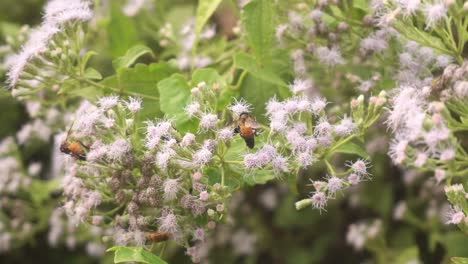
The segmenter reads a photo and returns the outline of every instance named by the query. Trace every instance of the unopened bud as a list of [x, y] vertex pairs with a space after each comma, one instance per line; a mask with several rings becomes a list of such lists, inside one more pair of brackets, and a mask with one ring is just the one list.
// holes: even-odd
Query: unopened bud
[[191, 94], [194, 95], [198, 94], [199, 92], [199, 88], [195, 88], [197, 87], [191, 89]]
[[307, 207], [312, 205], [312, 200], [309, 198], [305, 199], [304, 199], [295, 203], [296, 210], [301, 210]]
[[208, 208], [207, 213], [209, 217], [213, 217], [215, 215], [215, 211], [213, 209], [209, 209]]

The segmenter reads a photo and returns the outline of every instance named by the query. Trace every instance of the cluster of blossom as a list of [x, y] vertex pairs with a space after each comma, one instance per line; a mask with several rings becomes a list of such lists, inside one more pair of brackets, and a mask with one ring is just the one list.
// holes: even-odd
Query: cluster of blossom
[[28, 39], [23, 46], [20, 52], [7, 59], [9, 62], [8, 80], [14, 96], [22, 96], [33, 95], [39, 92], [44, 96], [45, 91], [56, 93], [62, 88], [70, 77], [76, 75], [75, 67], [80, 57], [80, 53], [83, 45], [84, 35], [81, 29], [81, 22], [86, 22], [92, 18], [92, 12], [87, 1], [63, 0], [54, 0], [47, 3], [44, 9], [43, 23], [40, 26], [30, 31]]
[[450, 11], [461, 10], [468, 11], [468, 4], [463, 1], [417, 1], [409, 0], [399, 1], [401, 0], [383, 1], [377, 0], [372, 2], [371, 6], [374, 12], [379, 18], [379, 22], [382, 24], [389, 24], [398, 17], [407, 20], [413, 19], [423, 21], [424, 29], [428, 30], [436, 28], [441, 25], [445, 26], [446, 20]]
[[125, 101], [116, 96], [108, 96], [99, 99], [96, 107], [86, 102], [78, 111], [69, 140], [77, 140], [86, 151], [86, 161], [70, 159], [71, 163], [67, 165], [67, 173], [63, 182], [64, 194], [69, 198], [63, 208], [72, 222], [78, 223], [87, 222], [97, 226], [113, 228], [113, 236], [116, 244], [123, 245], [131, 244], [141, 246], [151, 243], [149, 234], [155, 232], [166, 232], [171, 239], [188, 248], [188, 253], [195, 262], [199, 259], [190, 249], [190, 241], [203, 241], [206, 231], [213, 229], [224, 213], [224, 200], [231, 195], [221, 183], [210, 183], [204, 167], [218, 154], [218, 144], [224, 144], [216, 138], [209, 139], [210, 131], [218, 131], [216, 114], [205, 113], [201, 115], [199, 138], [190, 132], [182, 136], [174, 127], [170, 120], [146, 121], [145, 136], [140, 133], [142, 128], [138, 126], [137, 114], [141, 109], [141, 100], [132, 97]]
[[[324, 68], [335, 67], [334, 71], [337, 73], [337, 77], [344, 76], [352, 83], [359, 83], [357, 89], [362, 92], [367, 92], [382, 78], [380, 74], [382, 65], [378, 67], [370, 66], [376, 71], [371, 80], [362, 80], [363, 76], [358, 76], [348, 71], [342, 71], [340, 65], [344, 65], [348, 62], [353, 61], [353, 67], [359, 67], [364, 64], [373, 65], [372, 59], [376, 58], [375, 54], [382, 58], [384, 53], [389, 49], [389, 42], [399, 34], [392, 28], [385, 26], [376, 28], [372, 20], [366, 15], [362, 21], [344, 21], [337, 19], [335, 11], [346, 12], [334, 1], [320, 1], [312, 10], [302, 2], [288, 11], [288, 21], [277, 26], [275, 35], [280, 46], [292, 49], [291, 56], [296, 77], [311, 81], [311, 68], [317, 69], [312, 62], [318, 62]], [[347, 43], [357, 37], [361, 39], [359, 45], [351, 47]], [[333, 80], [332, 86], [342, 83], [338, 78]], [[329, 13], [333, 5], [333, 13]], [[341, 16], [348, 16], [342, 12]], [[303, 47], [306, 42], [307, 46]], [[348, 23], [352, 23], [351, 27]], [[342, 50], [346, 50], [345, 54]]]
[[453, 206], [447, 211], [446, 216], [446, 224], [452, 224], [457, 225], [463, 232], [468, 233], [468, 216], [467, 218], [468, 210], [468, 194], [466, 193], [462, 184], [456, 184], [452, 185], [447, 185], [445, 188], [445, 192], [449, 201]]
[[[418, 81], [414, 78], [415, 82], [402, 85], [393, 91], [394, 95], [391, 101], [391, 108], [386, 122], [395, 135], [389, 153], [393, 161], [397, 164], [405, 164], [434, 171], [436, 177], [439, 182], [446, 178], [446, 172], [448, 168], [443, 164], [457, 160], [457, 156], [461, 155], [459, 145], [453, 131], [452, 117], [453, 107], [451, 103], [463, 103], [467, 99], [468, 83], [464, 77], [468, 72], [467, 64], [460, 66], [451, 64], [446, 67], [442, 75], [436, 78]], [[463, 114], [456, 110], [456, 114]]]
[[[349, 27], [347, 23], [342, 22], [332, 29], [325, 21], [324, 16], [330, 16], [323, 12], [327, 5], [326, 1], [322, 1], [323, 5], [318, 6], [316, 9], [310, 10], [308, 6], [303, 4], [298, 4], [296, 10], [289, 10], [288, 15], [288, 21], [277, 26], [275, 35], [276, 39], [281, 46], [286, 46], [289, 40], [293, 41], [300, 39], [302, 43], [311, 43], [302, 49], [294, 50], [291, 55], [294, 62], [294, 71], [297, 76], [305, 76], [308, 69], [304, 58], [308, 53], [312, 53], [315, 59], [325, 66], [335, 66], [345, 64], [346, 60], [343, 57], [339, 47], [337, 44], [341, 34], [347, 31]], [[326, 45], [318, 46], [319, 41], [314, 40], [317, 38], [322, 38], [331, 45]]]
[[[244, 163], [247, 169], [271, 169], [277, 174], [290, 172], [294, 175], [298, 173], [300, 169], [304, 169], [323, 159], [340, 145], [345, 143], [361, 133], [366, 127], [370, 126], [380, 114], [386, 99], [385, 92], [370, 98], [368, 108], [364, 109], [363, 96], [351, 101], [352, 109], [351, 117], [345, 116], [333, 124], [329, 120], [338, 118], [332, 116], [328, 116], [325, 110], [327, 103], [324, 98], [317, 96], [310, 99], [304, 96], [296, 96], [281, 102], [273, 98], [267, 103], [266, 110], [270, 123], [270, 132], [268, 139], [277, 145], [266, 144], [258, 151], [244, 156]], [[302, 200], [296, 204], [297, 209], [301, 209], [310, 204], [317, 209], [324, 209], [328, 199], [335, 197], [336, 193], [348, 185], [354, 185], [368, 178], [369, 174], [367, 170], [369, 165], [367, 160], [359, 159], [354, 162], [348, 162], [349, 171], [338, 173], [329, 165], [330, 174], [326, 182], [314, 181], [313, 185], [316, 190], [309, 199]], [[299, 90], [296, 82], [291, 87], [292, 91]]]
[[[429, 86], [433, 77], [431, 70], [443, 69], [449, 65], [453, 60], [453, 58], [447, 55], [441, 54], [440, 55], [436, 54], [432, 48], [420, 45], [416, 42], [412, 41], [407, 41], [402, 46], [402, 51], [398, 55], [398, 72], [395, 77], [395, 80], [402, 85], [410, 85], [420, 87]], [[404, 43], [404, 38], [400, 41]]]
[[[12, 248], [20, 246], [33, 236], [37, 225], [40, 225], [38, 216], [33, 212], [43, 205], [33, 202], [34, 198], [28, 190], [31, 186], [33, 181], [33, 177], [36, 177], [40, 174], [42, 167], [39, 163], [31, 163], [27, 168], [20, 159], [20, 155], [18, 147], [12, 137], [7, 137], [0, 142], [0, 150], [0, 179], [0, 210], [1, 214], [0, 221], [0, 252], [8, 251]], [[48, 209], [43, 208], [45, 212]]]

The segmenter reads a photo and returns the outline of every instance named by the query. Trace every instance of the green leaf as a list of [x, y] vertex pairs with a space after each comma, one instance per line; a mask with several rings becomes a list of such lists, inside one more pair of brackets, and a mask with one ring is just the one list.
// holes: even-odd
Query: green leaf
[[161, 111], [165, 113], [168, 118], [174, 118], [174, 124], [178, 130], [183, 132], [194, 129], [196, 126], [195, 120], [191, 120], [186, 114], [184, 110], [185, 106], [189, 103], [190, 97], [190, 88], [184, 76], [180, 74], [175, 74], [159, 82], [157, 86], [159, 91], [160, 97], [160, 107]]
[[274, 72], [272, 68], [267, 66], [261, 67], [257, 64], [255, 60], [251, 55], [244, 53], [239, 53], [234, 56], [234, 65], [238, 68], [245, 70], [257, 78], [270, 83], [280, 86], [287, 87], [287, 84], [279, 77], [277, 73]]
[[97, 52], [91, 50], [91, 51], [86, 52], [84, 56], [82, 57], [81, 68], [82, 66], [81, 70], [82, 72], [85, 71], [85, 68], [88, 62], [91, 58], [92, 57], [98, 54]]
[[176, 71], [165, 63], [157, 63], [148, 65], [138, 64], [133, 68], [127, 68], [121, 69], [117, 74], [103, 80], [100, 84], [112, 88], [112, 89], [105, 89], [106, 94], [119, 94], [123, 96], [135, 96], [143, 98], [142, 110], [138, 116], [140, 120], [150, 119], [161, 115], [159, 107], [159, 93], [157, 87], [158, 82], [168, 77]]
[[[225, 167], [225, 181], [224, 183], [226, 187], [227, 187], [229, 192], [232, 192], [239, 189], [241, 185], [239, 178], [241, 178], [240, 175], [232, 171], [227, 167]], [[206, 167], [205, 166], [205, 170], [203, 173], [204, 175], [208, 175], [208, 181], [211, 186], [217, 183], [221, 183], [221, 173], [220, 168]]]
[[461, 116], [460, 119], [461, 120], [463, 124], [468, 125], [468, 117], [465, 117]]
[[332, 155], [335, 153], [339, 153], [354, 154], [366, 159], [370, 157], [369, 156], [363, 148], [356, 144], [352, 142], [347, 142], [343, 144], [334, 149], [333, 153], [331, 153], [327, 156]]
[[134, 21], [130, 18], [124, 15], [121, 10], [121, 4], [118, 3], [118, 1], [111, 1], [111, 12], [110, 21], [107, 29], [109, 40], [109, 46], [111, 54], [114, 58], [123, 54], [130, 48], [138, 42], [138, 33], [135, 26]]
[[367, 12], [369, 8], [369, 5], [367, 0], [354, 0], [353, 3], [353, 7], [359, 9], [360, 9]]
[[125, 55], [116, 59], [112, 62], [113, 66], [116, 71], [123, 68], [128, 68], [133, 64], [135, 63], [138, 58], [144, 55], [149, 54], [154, 57], [154, 55], [151, 49], [146, 46], [139, 44], [134, 46], [128, 50], [127, 51]]
[[141, 247], [136, 247], [114, 246], [116, 247], [109, 248], [106, 252], [115, 252], [114, 259], [114, 263], [130, 262], [133, 261], [142, 263], [153, 264], [166, 264], [168, 263], [150, 252], [145, 250]]
[[273, 42], [274, 31], [275, 26], [273, 22], [274, 10], [271, 0], [251, 0], [244, 8], [242, 15], [242, 22], [245, 28], [247, 37], [247, 42], [252, 49], [257, 61], [262, 65], [268, 64], [271, 56], [271, 49]]
[[93, 86], [89, 86], [87, 87], [86, 87], [78, 89], [73, 89], [68, 91], [67, 94], [81, 97], [90, 101], [94, 101], [98, 99], [99, 97], [103, 96], [105, 91], [104, 91]]
[[196, 86], [199, 82], [204, 82], [208, 85], [214, 85], [212, 84], [217, 83], [222, 87], [226, 85], [225, 81], [222, 77], [215, 69], [209, 68], [205, 68], [203, 69], [199, 69], [194, 72], [192, 76], [192, 86]]
[[412, 262], [410, 261], [418, 260], [419, 256], [418, 257], [419, 253], [418, 248], [415, 246], [403, 250], [397, 253], [397, 257], [398, 256], [394, 262], [391, 263], [398, 264], [406, 264]]
[[325, 24], [326, 25], [329, 27], [334, 28], [338, 25], [339, 21], [338, 21], [333, 17], [327, 14], [328, 13], [323, 13], [322, 20]]
[[342, 12], [340, 8], [338, 6], [334, 5], [329, 5], [329, 7], [333, 15], [338, 17], [342, 18], [344, 17]]
[[451, 231], [444, 234], [441, 238], [440, 242], [443, 243], [444, 247], [446, 250], [446, 255], [449, 256], [456, 256], [466, 258], [468, 257], [468, 253], [466, 249], [466, 246], [468, 242], [468, 236], [467, 236], [458, 230], [456, 231]]
[[454, 257], [450, 258], [450, 260], [455, 264], [468, 264], [468, 258]]
[[91, 80], [100, 80], [102, 79], [102, 75], [98, 71], [93, 68], [89, 67], [88, 69], [87, 67], [84, 73], [84, 77]]
[[223, 0], [199, 0], [196, 13], [196, 19], [195, 32], [196, 36], [193, 48], [196, 49], [197, 43], [198, 45], [199, 36], [204, 26], [222, 1]]
[[439, 51], [448, 55], [453, 55], [449, 48], [442, 42], [440, 38], [434, 36], [424, 31], [420, 30], [415, 26], [407, 24], [399, 20], [394, 20], [392, 23], [393, 27], [400, 33], [411, 40], [416, 42], [433, 48], [439, 50]]
[[254, 172], [244, 175], [244, 182], [249, 185], [252, 186], [259, 184], [264, 184], [276, 178], [276, 177], [273, 171], [264, 169], [262, 170], [255, 170]]
[[60, 186], [59, 182], [56, 180], [51, 181], [33, 180], [30, 186], [29, 191], [30, 194], [33, 202], [37, 205], [43, 205], [41, 204], [49, 199], [50, 199], [50, 193], [55, 190], [59, 188]]

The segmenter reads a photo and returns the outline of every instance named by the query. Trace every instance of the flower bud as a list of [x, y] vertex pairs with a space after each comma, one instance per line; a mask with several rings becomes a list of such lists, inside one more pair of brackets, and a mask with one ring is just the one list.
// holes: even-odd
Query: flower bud
[[213, 217], [216, 213], [213, 209], [209, 209], [208, 208], [207, 213], [209, 217]]
[[312, 205], [312, 200], [309, 198], [305, 199], [304, 199], [295, 203], [296, 210], [301, 210], [307, 207]]

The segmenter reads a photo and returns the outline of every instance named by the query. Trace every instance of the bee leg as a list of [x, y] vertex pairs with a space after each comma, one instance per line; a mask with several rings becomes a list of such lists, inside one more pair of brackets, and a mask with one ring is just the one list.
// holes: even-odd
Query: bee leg
[[238, 126], [234, 128], [233, 133], [235, 134], [239, 134], [240, 132], [240, 127]]
[[73, 155], [76, 159], [84, 161], [86, 161], [86, 155], [84, 154], [75, 154], [77, 155]]
[[90, 146], [86, 145], [82, 142], [81, 141], [77, 141], [81, 146], [88, 150], [90, 149]]
[[263, 134], [263, 129], [255, 129], [254, 127], [253, 132], [255, 136], [259, 136], [262, 132]]

